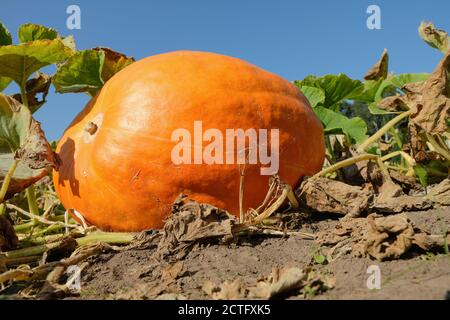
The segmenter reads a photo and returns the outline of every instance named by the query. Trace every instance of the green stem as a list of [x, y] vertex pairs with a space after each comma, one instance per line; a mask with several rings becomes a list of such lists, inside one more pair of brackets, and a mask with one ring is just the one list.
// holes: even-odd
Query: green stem
[[32, 220], [34, 221], [32, 221], [18, 225], [15, 225], [14, 228], [16, 232], [17, 233], [21, 233], [27, 231], [33, 227], [36, 226], [36, 221]]
[[342, 168], [356, 163], [361, 161], [368, 160], [374, 160], [378, 159], [378, 156], [371, 154], [365, 154], [361, 155], [349, 158], [334, 164], [324, 169], [318, 173], [313, 176], [312, 178], [316, 178], [333, 172]]
[[100, 242], [111, 244], [129, 244], [134, 238], [136, 234], [130, 233], [121, 233], [101, 232], [93, 232], [84, 237], [78, 238], [76, 240], [79, 246], [91, 244], [95, 243]]
[[394, 157], [399, 156], [399, 155], [403, 157], [408, 164], [412, 167], [412, 166], [416, 165], [416, 162], [413, 157], [410, 156], [410, 155], [403, 151], [395, 151], [381, 157], [381, 161], [383, 161], [383, 162]]
[[401, 140], [398, 134], [395, 129], [396, 128], [391, 127], [389, 130], [393, 137], [396, 142], [396, 143], [400, 150], [401, 150], [403, 145]]
[[26, 194], [28, 203], [29, 211], [34, 215], [39, 215], [39, 209], [37, 203], [36, 195], [34, 185], [30, 185], [26, 190]]
[[[93, 244], [97, 243], [118, 244], [129, 244], [134, 238], [136, 234], [130, 233], [120, 233], [98, 232], [93, 232], [84, 237], [79, 238], [75, 239], [79, 246]], [[54, 242], [21, 249], [0, 253], [0, 261], [4, 258], [6, 263], [10, 260], [33, 256], [38, 256], [51, 249], [56, 248], [61, 244], [58, 240]]]
[[9, 169], [3, 181], [0, 191], [0, 203], [2, 203], [5, 197], [7, 192], [13, 175], [17, 167], [18, 161], [16, 160], [14, 160]]
[[397, 116], [388, 122], [373, 135], [370, 137], [359, 146], [357, 150], [360, 153], [364, 152], [369, 147], [379, 139], [394, 126], [402, 120], [412, 114], [413, 110], [409, 110], [407, 111], [402, 113]]

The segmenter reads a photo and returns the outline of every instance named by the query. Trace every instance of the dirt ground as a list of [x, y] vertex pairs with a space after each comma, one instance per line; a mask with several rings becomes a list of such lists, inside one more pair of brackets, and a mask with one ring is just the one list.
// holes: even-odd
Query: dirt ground
[[[246, 284], [250, 285], [260, 278], [269, 275], [273, 267], [296, 267], [303, 268], [313, 263], [314, 267], [333, 276], [336, 280], [334, 288], [323, 293], [306, 297], [310, 299], [445, 299], [450, 287], [450, 255], [430, 253], [415, 250], [398, 260], [380, 262], [369, 258], [354, 258], [350, 252], [327, 264], [315, 264], [313, 257], [318, 251], [318, 245], [312, 240], [306, 240], [296, 236], [283, 238], [264, 237], [247, 239], [228, 245], [212, 245], [204, 246], [190, 252], [182, 263], [171, 269], [177, 269], [174, 277], [165, 277], [156, 271], [160, 266], [151, 260], [151, 256], [156, 248], [135, 249], [112, 253], [107, 253], [90, 259], [82, 274], [80, 295], [65, 299], [144, 299], [167, 298], [210, 299], [201, 287], [208, 281], [219, 284], [227, 280], [232, 281], [239, 278]], [[450, 209], [435, 210], [406, 213], [416, 226], [432, 233], [442, 233], [450, 224]], [[314, 219], [304, 224], [300, 231], [314, 233], [334, 227], [338, 220], [329, 217], [321, 220]], [[367, 268], [371, 265], [380, 266], [381, 276], [381, 289], [369, 290], [366, 284], [368, 277]], [[287, 297], [291, 299], [305, 299], [303, 295]]]

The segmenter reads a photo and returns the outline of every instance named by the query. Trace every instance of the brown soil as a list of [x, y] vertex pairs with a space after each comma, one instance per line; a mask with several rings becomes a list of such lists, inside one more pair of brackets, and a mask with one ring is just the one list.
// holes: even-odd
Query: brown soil
[[[257, 279], [268, 275], [274, 267], [285, 267], [294, 266], [302, 268], [312, 263], [318, 248], [315, 242], [297, 237], [279, 238], [252, 238], [236, 244], [204, 246], [190, 252], [183, 262], [178, 271], [173, 271], [176, 277], [161, 277], [161, 272], [154, 271], [163, 267], [150, 261], [154, 248], [139, 250], [135, 249], [101, 255], [91, 259], [87, 268], [83, 270], [82, 281], [82, 290], [80, 295], [68, 299], [128, 299], [155, 298], [165, 293], [177, 294], [189, 299], [209, 299], [207, 295], [202, 289], [203, 284], [208, 281], [219, 284], [227, 280], [231, 281], [240, 278], [246, 284], [254, 283]], [[322, 265], [315, 264], [315, 267], [325, 272], [329, 271], [336, 279], [335, 288], [309, 298], [318, 299], [444, 299], [450, 288], [450, 255], [428, 253], [415, 250], [398, 260], [381, 262], [367, 258], [355, 258], [349, 253], [328, 264]], [[409, 217], [419, 228], [432, 233], [443, 233], [450, 224], [450, 210], [446, 209], [407, 213]], [[379, 265], [381, 272], [381, 290], [369, 290], [365, 284], [370, 274], [366, 274], [369, 265]], [[338, 222], [334, 219], [312, 221], [304, 225], [301, 231], [314, 233], [331, 228]], [[291, 296], [290, 299], [300, 299], [304, 296]]]

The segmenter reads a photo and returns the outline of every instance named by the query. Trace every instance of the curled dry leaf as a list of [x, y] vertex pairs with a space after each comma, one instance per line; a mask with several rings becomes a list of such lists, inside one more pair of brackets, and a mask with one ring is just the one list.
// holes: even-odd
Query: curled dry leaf
[[423, 85], [421, 89], [422, 101], [418, 102], [415, 106], [416, 113], [411, 116], [411, 120], [422, 128], [427, 132], [433, 134], [442, 134], [448, 130], [447, 123], [450, 117], [450, 84], [449, 80], [450, 66], [450, 49], [441, 61], [435, 71], [431, 74], [429, 78]]
[[398, 112], [407, 111], [409, 108], [407, 104], [402, 97], [398, 96], [389, 96], [380, 101], [377, 105], [377, 107], [383, 110], [391, 112]]
[[392, 181], [385, 181], [381, 187], [380, 187], [378, 195], [375, 198], [374, 202], [370, 208], [378, 212], [395, 213], [399, 213], [403, 211], [424, 210], [432, 208], [432, 202], [425, 197], [417, 196], [410, 196], [405, 194], [400, 186]]
[[309, 209], [320, 212], [334, 213], [342, 215], [346, 215], [357, 216], [368, 209], [373, 193], [358, 186], [352, 186], [339, 181], [337, 181], [321, 177], [313, 179], [309, 179], [304, 182], [297, 191], [297, 194], [301, 200], [301, 203]]
[[216, 300], [262, 299], [266, 299], [284, 298], [292, 295], [296, 296], [307, 286], [316, 288], [320, 290], [324, 290], [332, 288], [334, 284], [334, 277], [317, 273], [312, 270], [304, 270], [297, 267], [287, 267], [283, 268], [273, 268], [271, 273], [267, 276], [258, 280], [251, 284], [246, 286], [240, 278], [230, 281], [226, 281], [219, 286], [209, 281], [202, 286], [203, 291], [209, 296]]
[[19, 242], [18, 238], [12, 225], [6, 218], [1, 215], [0, 216], [0, 251], [7, 251], [15, 249], [18, 246]]
[[256, 287], [250, 289], [250, 297], [253, 298], [265, 299], [269, 299], [286, 294], [294, 290], [298, 290], [302, 288], [305, 284], [308, 274], [301, 269], [296, 267], [282, 269], [274, 268], [269, 276], [265, 279], [257, 283]]
[[[364, 256], [368, 255], [378, 260], [397, 259], [401, 257], [415, 245], [424, 250], [429, 250], [443, 246], [445, 242], [445, 235], [431, 235], [423, 231], [415, 226], [404, 213], [384, 217], [376, 214], [371, 214], [366, 218], [344, 219], [332, 230], [321, 231], [318, 235], [317, 240], [319, 244], [329, 246], [334, 246], [334, 248], [343, 247], [343, 244], [350, 244], [352, 252], [354, 256]], [[450, 240], [450, 236], [447, 235], [447, 241]]]
[[442, 134], [448, 130], [447, 123], [450, 117], [450, 84], [449, 80], [450, 66], [450, 49], [445, 56], [440, 62], [434, 71], [426, 81], [405, 85], [402, 89], [406, 94], [403, 96], [387, 97], [380, 102], [380, 106], [388, 110], [400, 111], [405, 110], [406, 106], [414, 112], [410, 117], [411, 121], [430, 134]]
[[440, 183], [429, 188], [427, 198], [431, 200], [434, 203], [444, 206], [450, 206], [450, 179], [448, 178], [440, 182]]
[[384, 50], [380, 59], [367, 73], [364, 78], [366, 80], [375, 80], [384, 79], [387, 77], [388, 71], [388, 63], [389, 59], [387, 49], [384, 49]]
[[[36, 76], [27, 81], [26, 86], [26, 93], [28, 102], [28, 106], [32, 113], [36, 112], [46, 101], [46, 99], [52, 80], [50, 76], [46, 74], [41, 72], [37, 72]], [[22, 103], [22, 98], [20, 94], [16, 94], [12, 97], [21, 103]]]
[[0, 180], [3, 180], [12, 165], [14, 161], [18, 161], [17, 167], [14, 172], [5, 199], [23, 190], [46, 175], [50, 167], [57, 167], [57, 161], [49, 143], [46, 139], [39, 123], [33, 119], [28, 108], [22, 105], [16, 100], [10, 97], [0, 93]]
[[428, 44], [432, 47], [437, 49], [444, 53], [450, 49], [450, 39], [447, 33], [443, 30], [437, 29], [431, 22], [427, 22], [423, 21], [420, 25], [418, 30], [421, 38]]
[[225, 237], [232, 236], [232, 228], [236, 222], [236, 218], [232, 215], [225, 211], [208, 204], [200, 204], [194, 201], [185, 201], [186, 196], [182, 195], [175, 201], [173, 208], [173, 215], [167, 219], [163, 230], [163, 234], [155, 254], [162, 258], [170, 256], [180, 259], [186, 256], [191, 248], [198, 243], [210, 240], [219, 240]]

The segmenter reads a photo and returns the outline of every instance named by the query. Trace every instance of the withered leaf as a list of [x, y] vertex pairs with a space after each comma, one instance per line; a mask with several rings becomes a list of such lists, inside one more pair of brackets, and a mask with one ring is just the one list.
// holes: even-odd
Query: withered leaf
[[28, 108], [22, 105], [16, 100], [10, 97], [0, 93], [0, 181], [2, 181], [15, 160], [18, 161], [17, 167], [14, 173], [8, 189], [6, 199], [14, 194], [23, 190], [30, 185], [43, 177], [48, 173], [49, 167], [56, 167], [57, 163], [55, 156], [50, 145], [46, 139], [39, 123], [32, 118], [31, 113]]
[[448, 130], [447, 124], [450, 117], [450, 84], [449, 80], [450, 66], [450, 50], [449, 50], [443, 60], [439, 64], [435, 71], [431, 74], [428, 80], [424, 84], [422, 88], [422, 100], [415, 104], [415, 107], [418, 112], [411, 116], [411, 120], [422, 128], [427, 132], [433, 134], [442, 134]]
[[379, 212], [393, 213], [397, 213], [405, 211], [418, 210], [423, 210], [432, 208], [432, 203], [426, 197], [405, 195], [400, 186], [391, 181], [385, 181], [379, 189], [379, 193], [376, 197], [374, 202], [371, 206], [371, 208]]
[[[51, 85], [52, 79], [49, 75], [41, 72], [37, 72], [35, 77], [28, 80], [26, 84], [26, 91], [28, 103], [28, 106], [32, 113], [34, 113], [46, 102], [46, 98], [48, 94], [49, 89]], [[12, 97], [21, 103], [22, 103], [22, 99], [20, 94], [16, 94]]]
[[450, 180], [448, 177], [438, 184], [430, 188], [428, 192], [427, 198], [431, 200], [433, 202], [443, 206], [450, 206]]
[[[323, 231], [318, 234], [317, 241], [322, 245], [339, 247], [339, 244], [350, 244], [352, 252], [354, 256], [364, 256], [368, 255], [380, 261], [400, 258], [415, 245], [424, 250], [430, 250], [436, 248], [442, 248], [446, 240], [444, 235], [430, 235], [413, 224], [406, 214], [402, 213], [384, 217], [376, 214], [372, 214], [365, 218], [360, 218], [344, 219], [332, 230]], [[450, 241], [450, 235], [447, 235], [447, 241]]]
[[15, 249], [18, 246], [19, 242], [18, 238], [12, 225], [4, 216], [0, 215], [0, 251], [7, 251]]
[[388, 73], [388, 63], [389, 59], [387, 49], [384, 49], [384, 50], [380, 59], [367, 73], [364, 77], [365, 80], [375, 80], [384, 79], [387, 77]]
[[236, 218], [232, 215], [225, 211], [208, 204], [200, 204], [194, 201], [186, 201], [186, 196], [182, 195], [175, 202], [173, 206], [173, 213], [166, 222], [163, 230], [163, 234], [155, 254], [162, 258], [170, 256], [174, 256], [179, 259], [187, 255], [194, 244], [211, 240], [218, 240], [228, 236], [232, 236], [232, 227], [236, 222]]
[[420, 25], [418, 30], [421, 38], [428, 44], [432, 47], [437, 49], [444, 53], [450, 49], [450, 42], [448, 34], [443, 30], [437, 29], [431, 22], [427, 22], [423, 21]]
[[326, 178], [320, 177], [313, 179], [309, 179], [304, 182], [297, 191], [297, 194], [300, 198], [303, 205], [310, 209], [320, 212], [334, 213], [342, 215], [348, 215], [357, 216], [368, 209], [373, 194], [369, 191], [358, 186], [352, 186], [339, 181], [332, 180]]

